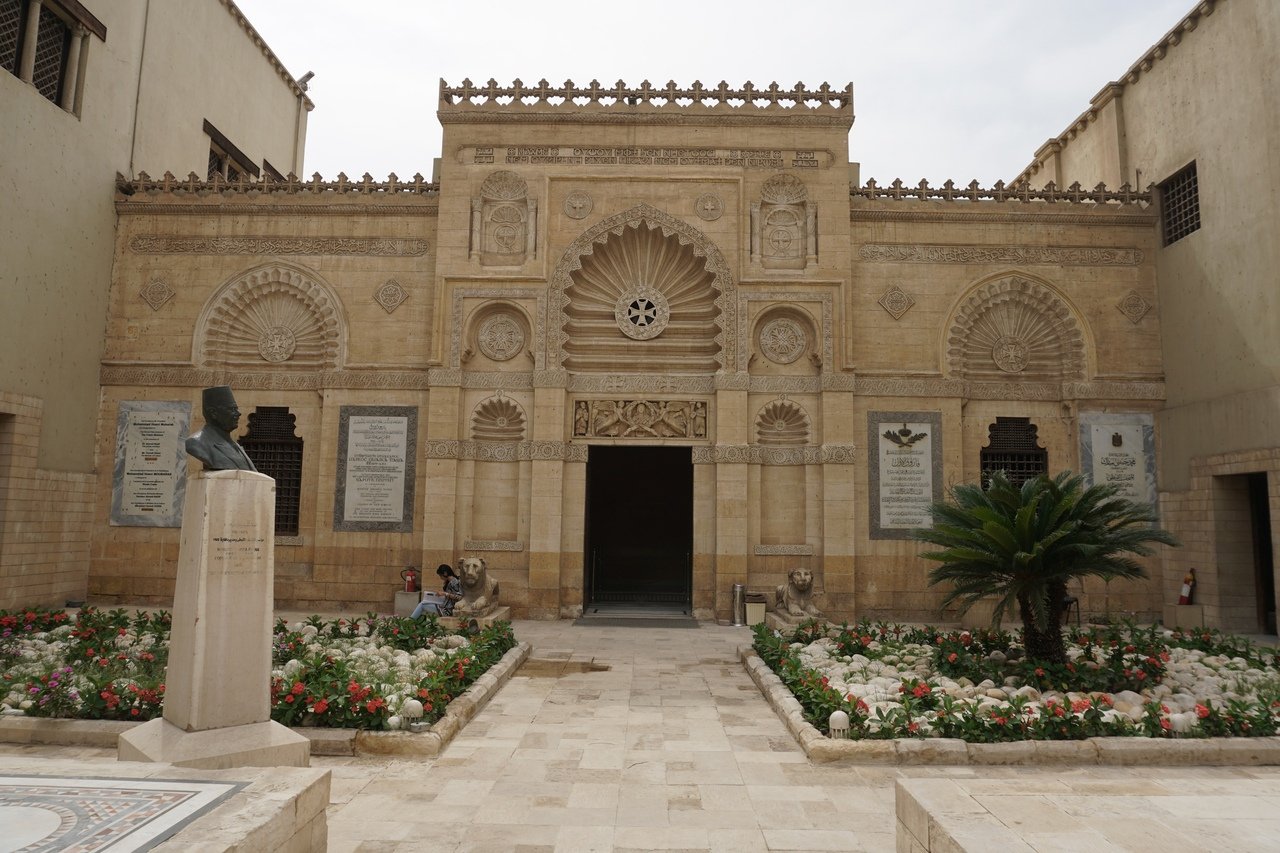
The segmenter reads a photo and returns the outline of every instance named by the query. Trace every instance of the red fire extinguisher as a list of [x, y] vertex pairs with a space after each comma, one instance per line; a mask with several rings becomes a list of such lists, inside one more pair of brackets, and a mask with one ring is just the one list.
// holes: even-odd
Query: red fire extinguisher
[[1186, 605], [1191, 604], [1194, 587], [1196, 583], [1194, 568], [1187, 571], [1182, 584], [1178, 604], [1181, 605]]
[[410, 566], [402, 570], [400, 574], [405, 583], [404, 591], [412, 593], [420, 591], [419, 578], [419, 573], [414, 567]]

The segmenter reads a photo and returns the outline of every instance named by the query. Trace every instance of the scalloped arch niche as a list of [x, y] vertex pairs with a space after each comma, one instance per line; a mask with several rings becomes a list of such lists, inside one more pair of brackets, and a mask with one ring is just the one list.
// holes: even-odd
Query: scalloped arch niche
[[564, 368], [576, 372], [642, 372], [690, 374], [712, 374], [724, 365], [727, 333], [732, 318], [724, 315], [725, 293], [731, 286], [721, 256], [692, 228], [648, 207], [627, 212], [601, 224], [607, 227], [588, 232], [571, 246], [557, 276], [563, 286], [563, 322], [561, 341]]
[[1060, 296], [1048, 287], [1018, 276], [1006, 276], [979, 287], [965, 299], [956, 312], [947, 337], [947, 363], [952, 375], [978, 380], [1057, 381], [1085, 378], [1086, 364], [1085, 337], [1073, 311]]
[[335, 370], [342, 366], [345, 353], [345, 328], [340, 303], [328, 287], [305, 273], [289, 267], [269, 266], [253, 270], [227, 283], [211, 297], [198, 321], [193, 361], [200, 367], [259, 370], [267, 368]]

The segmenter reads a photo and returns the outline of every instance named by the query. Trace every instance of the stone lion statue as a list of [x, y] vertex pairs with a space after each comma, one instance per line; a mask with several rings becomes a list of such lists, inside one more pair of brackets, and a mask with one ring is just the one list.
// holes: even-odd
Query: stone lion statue
[[456, 568], [463, 586], [463, 598], [454, 605], [454, 616], [481, 616], [497, 606], [499, 591], [499, 583], [488, 575], [486, 561], [479, 557], [463, 557], [457, 561]]
[[777, 586], [775, 594], [775, 612], [799, 618], [809, 617], [820, 618], [822, 614], [812, 601], [813, 589], [813, 573], [810, 569], [798, 568], [788, 572], [788, 582]]

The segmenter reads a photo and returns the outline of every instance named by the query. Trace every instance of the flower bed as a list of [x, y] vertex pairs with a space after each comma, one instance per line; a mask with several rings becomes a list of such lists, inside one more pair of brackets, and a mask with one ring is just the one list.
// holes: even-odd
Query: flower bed
[[857, 739], [948, 737], [978, 743], [1024, 740], [1073, 740], [1099, 736], [1203, 737], [1275, 735], [1280, 727], [1280, 672], [1274, 652], [1213, 630], [1182, 632], [1128, 625], [1067, 632], [1068, 664], [1056, 668], [1026, 660], [1013, 635], [999, 631], [955, 631], [862, 622], [854, 626], [808, 622], [786, 637], [758, 625], [753, 648], [800, 702], [807, 720], [827, 735], [830, 714], [840, 709], [850, 716], [850, 737]]
[[[314, 617], [295, 625], [277, 621], [273, 641], [273, 669], [270, 686], [272, 719], [287, 725], [369, 729], [394, 728], [403, 704], [411, 698], [422, 703], [422, 722], [432, 723], [443, 715], [448, 704], [516, 644], [509, 623], [500, 623], [484, 629], [449, 631], [433, 619], [420, 621], [372, 614], [362, 618], [330, 620]], [[83, 609], [73, 618], [61, 611], [32, 610], [0, 613], [0, 709], [35, 716], [148, 721], [162, 712], [170, 621], [169, 614]]]

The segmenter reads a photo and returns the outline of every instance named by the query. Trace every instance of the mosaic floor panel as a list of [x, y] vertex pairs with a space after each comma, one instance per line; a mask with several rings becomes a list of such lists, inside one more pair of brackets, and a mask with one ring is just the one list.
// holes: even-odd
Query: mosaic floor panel
[[245, 786], [237, 783], [200, 782], [154, 779], [84, 778], [75, 779], [34, 776], [0, 776], [0, 853], [43, 853], [47, 851], [69, 851], [73, 853], [123, 853], [146, 850], [175, 834], [181, 828]]

